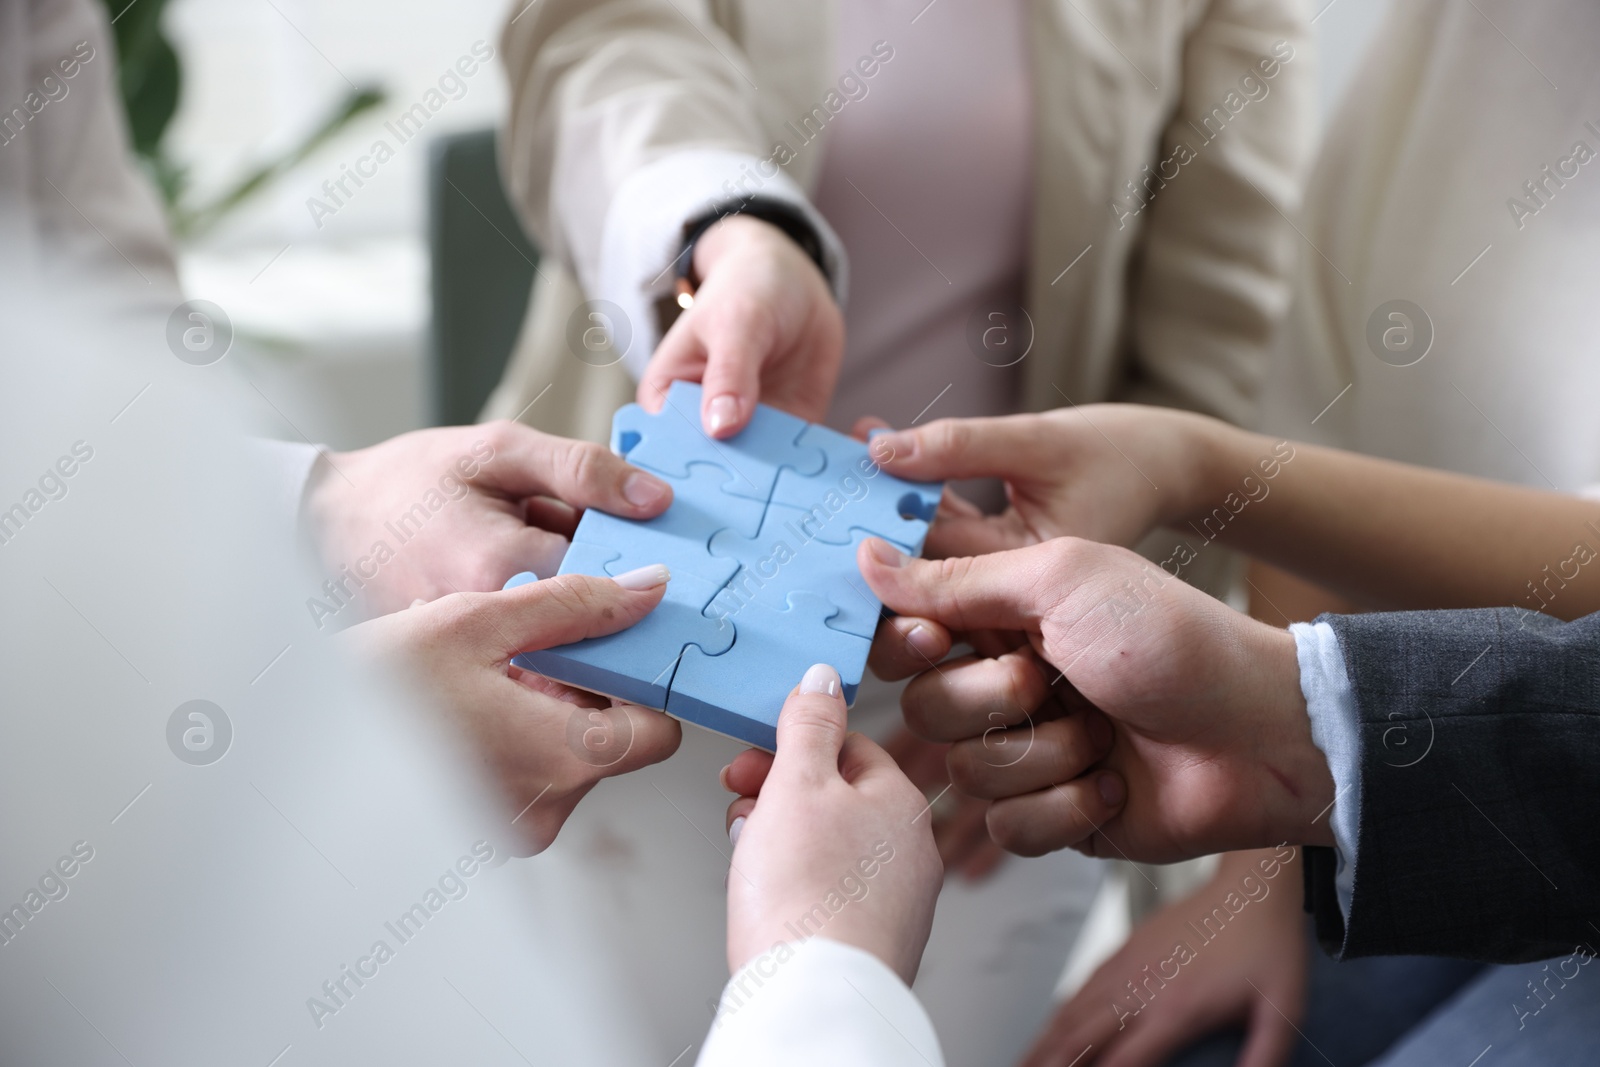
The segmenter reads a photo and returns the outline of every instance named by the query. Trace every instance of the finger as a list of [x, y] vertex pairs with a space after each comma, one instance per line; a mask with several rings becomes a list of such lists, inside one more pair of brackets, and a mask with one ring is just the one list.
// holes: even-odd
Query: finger
[[672, 490], [664, 480], [630, 465], [599, 444], [547, 435], [516, 422], [502, 421], [484, 426], [485, 442], [493, 451], [470, 478], [471, 483], [519, 499], [537, 496], [551, 496], [577, 508], [593, 507], [625, 517], [646, 518], [659, 514], [671, 503]]
[[1298, 1034], [1291, 1022], [1282, 1015], [1276, 1007], [1263, 997], [1254, 1001], [1247, 1026], [1246, 1038], [1238, 1062], [1238, 1067], [1281, 1067], [1289, 1061]]
[[523, 504], [524, 521], [528, 525], [543, 531], [553, 533], [570, 540], [574, 533], [582, 513], [565, 502], [546, 496], [529, 497]]
[[1075, 995], [1059, 1006], [1018, 1067], [1066, 1067], [1077, 1064], [1098, 1064], [1100, 1056], [1086, 1056], [1092, 1048], [1104, 1056], [1108, 1042], [1115, 1040], [1114, 1012], [1107, 1011], [1106, 1002], [1111, 999], [1098, 986], [1098, 971]]
[[595, 780], [630, 773], [665, 760], [675, 752], [681, 743], [682, 727], [678, 721], [658, 711], [627, 703], [618, 703], [605, 708], [575, 708], [566, 728], [566, 742], [570, 753], [588, 767]]
[[917, 427], [879, 436], [873, 440], [887, 454], [878, 463], [896, 476], [919, 481], [940, 481], [994, 476], [1010, 481], [1035, 481], [1040, 475], [1040, 433], [1036, 417], [1023, 415], [988, 418], [945, 418]]
[[1052, 692], [1031, 651], [1017, 650], [992, 659], [972, 656], [962, 657], [915, 678], [902, 693], [901, 707], [908, 728], [927, 741], [952, 742], [981, 737], [993, 729], [1024, 724]]
[[721, 773], [720, 780], [724, 788], [740, 795], [753, 797], [758, 795], [771, 770], [773, 754], [751, 748], [739, 754]]
[[736, 820], [747, 818], [751, 812], [755, 810], [757, 800], [753, 797], [741, 796], [730, 803], [725, 816], [725, 830], [732, 841], [733, 835], [733, 826]]
[[658, 345], [647, 365], [636, 392], [636, 401], [648, 412], [659, 413], [663, 408], [671, 382], [677, 380], [700, 382], [705, 369], [706, 353], [699, 336], [697, 320], [687, 313], [680, 316], [669, 329]]
[[974, 847], [961, 869], [962, 876], [970, 882], [977, 883], [989, 877], [1004, 861], [1007, 854], [988, 837], [986, 826], [980, 826], [981, 840]]
[[958, 801], [954, 813], [934, 827], [935, 842], [938, 847], [941, 859], [947, 871], [954, 870], [963, 864], [977, 845], [988, 840], [985, 818], [987, 804], [961, 796]]
[[499, 558], [500, 570], [486, 574], [489, 588], [500, 589], [513, 572], [530, 571], [537, 575], [556, 575], [571, 543], [568, 538], [533, 525], [516, 531], [512, 538], [513, 550]]
[[1014, 728], [989, 730], [981, 737], [954, 744], [946, 759], [952, 783], [968, 796], [989, 800], [1032, 793], [1075, 778], [1105, 757], [1111, 746], [1114, 732], [1104, 715], [1096, 713], [1042, 722], [1030, 722]]
[[503, 591], [478, 594], [454, 594], [433, 603], [442, 613], [446, 629], [460, 634], [476, 644], [497, 649], [502, 660], [524, 651], [548, 648], [623, 630], [648, 614], [662, 599], [670, 575], [665, 565], [655, 564], [612, 578], [572, 574], [532, 582]]
[[851, 430], [851, 436], [860, 441], [866, 441], [875, 430], [892, 430], [891, 424], [878, 416], [863, 416], [854, 423]]
[[1121, 776], [1112, 771], [1100, 771], [1090, 775], [1025, 795], [996, 800], [990, 806], [987, 823], [991, 837], [1006, 851], [1025, 856], [1037, 856], [1071, 846], [1092, 855], [1100, 844], [1099, 829], [1122, 809], [1126, 791]]
[[806, 786], [837, 779], [839, 775], [839, 755], [845, 739], [846, 710], [838, 672], [827, 664], [816, 664], [807, 670], [800, 683], [785, 702], [777, 724], [777, 744], [769, 781]]
[[938, 623], [912, 617], [898, 616], [881, 620], [868, 657], [868, 665], [879, 678], [888, 681], [897, 681], [936, 667], [951, 650], [953, 640], [950, 632]]
[[1064, 544], [1072, 539], [1062, 538], [1029, 547], [980, 556], [929, 561], [907, 557], [887, 541], [867, 537], [857, 549], [857, 562], [864, 579], [883, 603], [898, 614], [933, 619], [956, 631], [990, 628], [1034, 631], [1044, 610], [1077, 580], [1067, 565]]
[[1123, 1035], [1097, 1063], [1097, 1067], [1157, 1067], [1168, 1062], [1172, 1055], [1222, 1025], [1225, 1020], [1202, 1006], [1195, 1008], [1182, 1007], [1142, 1014], [1136, 1024], [1128, 1026]]
[[930, 526], [923, 554], [930, 559], [983, 555], [1027, 546], [1036, 540], [1023, 529], [1013, 513], [1008, 512], [998, 516], [952, 516], [939, 518]]
[[703, 379], [702, 424], [712, 438], [728, 438], [743, 429], [761, 398], [761, 369], [772, 357], [779, 343], [778, 321], [765, 300], [746, 299], [724, 300], [705, 306], [700, 329], [707, 353]]

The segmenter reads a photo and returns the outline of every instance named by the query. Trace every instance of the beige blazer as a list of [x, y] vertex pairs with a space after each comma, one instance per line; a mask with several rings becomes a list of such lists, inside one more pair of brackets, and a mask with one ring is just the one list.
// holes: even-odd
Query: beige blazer
[[[1036, 409], [1116, 398], [1182, 406], [1242, 423], [1253, 416], [1272, 329], [1286, 309], [1299, 238], [1292, 226], [1314, 144], [1314, 72], [1308, 25], [1299, 0], [1034, 0], [1032, 41], [1035, 88], [1035, 204], [1026, 305], [1036, 333], [1025, 371], [1025, 403]], [[568, 321], [585, 296], [577, 279], [593, 278], [612, 197], [633, 172], [684, 149], [720, 149], [767, 160], [793, 120], [824, 103], [836, 80], [831, 3], [759, 0], [542, 0], [516, 11], [501, 39], [512, 103], [501, 163], [514, 204], [546, 254], [516, 353], [484, 416], [514, 416], [542, 394], [523, 418], [547, 430], [604, 441], [611, 412], [633, 394], [627, 371], [573, 354]], [[813, 188], [822, 154], [809, 145], [783, 168], [801, 190]]]

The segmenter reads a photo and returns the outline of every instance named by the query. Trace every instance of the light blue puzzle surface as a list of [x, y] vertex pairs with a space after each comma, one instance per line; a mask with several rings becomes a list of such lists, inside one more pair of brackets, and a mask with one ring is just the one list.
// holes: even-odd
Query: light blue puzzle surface
[[[617, 411], [613, 425], [613, 450], [668, 480], [675, 502], [658, 518], [640, 523], [589, 509], [582, 518], [559, 572], [613, 576], [647, 564], [664, 563], [672, 573], [664, 599], [650, 615], [621, 633], [518, 655], [517, 665], [575, 686], [648, 706], [758, 747], [774, 749], [776, 720], [785, 698], [809, 665], [825, 661], [841, 672], [847, 703], [854, 700], [881, 608], [854, 563], [856, 546], [864, 536], [877, 535], [919, 553], [943, 487], [893, 478], [873, 465], [865, 444], [762, 405], [746, 430], [728, 440], [713, 441], [701, 431], [699, 385], [676, 381], [657, 416], [631, 404]], [[534, 579], [524, 573], [506, 584], [508, 588]]]

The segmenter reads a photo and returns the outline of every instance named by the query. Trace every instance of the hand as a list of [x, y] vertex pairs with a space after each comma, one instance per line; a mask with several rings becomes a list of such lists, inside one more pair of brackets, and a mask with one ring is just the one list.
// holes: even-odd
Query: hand
[[926, 801], [881, 748], [860, 734], [845, 734], [846, 710], [837, 671], [825, 665], [810, 667], [780, 714], [776, 757], [753, 749], [742, 753], [723, 773], [724, 786], [742, 795], [728, 809], [729, 836], [735, 843], [728, 885], [728, 963], [733, 973], [780, 942], [817, 934], [871, 952], [911, 985], [930, 931], [942, 871], [924, 811]]
[[595, 697], [509, 664], [514, 654], [621, 631], [639, 620], [660, 602], [667, 580], [666, 568], [656, 565], [610, 579], [579, 575], [555, 577], [499, 592], [451, 595], [361, 624], [341, 635], [378, 667], [408, 680], [468, 736], [505, 796], [517, 829], [533, 853], [548, 847], [581, 798], [600, 780], [659, 762], [675, 752], [682, 734], [678, 722], [654, 710]]
[[651, 518], [669, 506], [673, 493], [664, 481], [630, 466], [600, 445], [553, 437], [510, 421], [475, 426], [432, 429], [404, 434], [366, 449], [320, 459], [306, 494], [305, 509], [334, 582], [366, 596], [368, 615], [380, 615], [452, 593], [496, 590], [521, 570], [554, 575], [582, 508], [594, 507], [628, 518]]
[[957, 870], [971, 882], [982, 881], [1004, 861], [1005, 853], [990, 838], [986, 826], [988, 802], [957, 791], [951, 781], [945, 760], [950, 746], [926, 742], [902, 727], [885, 743], [884, 748], [912, 783], [921, 790], [929, 805], [928, 816], [941, 862], [946, 872]]
[[[1237, 1067], [1282, 1067], [1291, 1055], [1306, 1002], [1309, 962], [1296, 873], [1278, 885], [1266, 871], [1283, 871], [1285, 850], [1275, 853], [1237, 853], [1224, 857], [1215, 877], [1189, 898], [1167, 905], [1140, 924], [1120, 950], [1102, 964], [1075, 995], [1059, 1007], [1023, 1062], [1021, 1067], [1068, 1067], [1092, 1047], [1094, 1054], [1081, 1060], [1084, 1067], [1158, 1067], [1187, 1046], [1224, 1027], [1242, 1023], [1247, 1034]], [[1189, 923], [1201, 920], [1230, 895], [1246, 903], [1223, 935], [1202, 943]], [[1174, 954], [1179, 943], [1191, 947], [1192, 957]], [[1140, 998], [1127, 991], [1129, 981], [1143, 992]]]
[[843, 355], [843, 316], [821, 271], [790, 237], [771, 224], [743, 215], [730, 215], [708, 228], [696, 243], [694, 263], [701, 282], [692, 306], [680, 315], [659, 345], [640, 382], [636, 399], [649, 411], [659, 411], [673, 379], [703, 382], [703, 428], [712, 438], [728, 438], [748, 424], [758, 402], [765, 402], [810, 421], [821, 421], [830, 405]]
[[[985, 556], [934, 561], [909, 559], [888, 543], [871, 537], [857, 551], [864, 580], [891, 610], [957, 631], [997, 629], [1023, 633], [1042, 664], [1019, 651], [1005, 657], [947, 664], [912, 681], [901, 699], [910, 727], [929, 740], [958, 740], [949, 757], [954, 776], [963, 752], [972, 756], [969, 771], [994, 800], [987, 824], [997, 843], [1029, 856], [1064, 847], [1156, 863], [1283, 842], [1331, 845], [1331, 829], [1320, 817], [1334, 797], [1327, 761], [1312, 742], [1292, 635], [1241, 615], [1124, 549], [1067, 538]], [[1097, 716], [1069, 714], [1052, 743], [1066, 776], [1041, 782], [1048, 761], [993, 767], [979, 752], [995, 726], [1026, 724], [1053, 691], [1066, 708], [1085, 700], [1114, 723], [1114, 742], [1100, 772], [1077, 778], [1076, 766], [1094, 753]]]
[[1038, 543], [1061, 535], [1131, 546], [1151, 531], [1219, 503], [1226, 491], [1211, 490], [1210, 459], [1215, 439], [1240, 433], [1222, 423], [1184, 412], [1127, 405], [1098, 405], [994, 418], [947, 419], [877, 437], [874, 452], [884, 470], [906, 479], [935, 481], [997, 476], [1006, 483], [1010, 506], [998, 516], [988, 516], [948, 492], [928, 537], [927, 554], [932, 557], [975, 555]]

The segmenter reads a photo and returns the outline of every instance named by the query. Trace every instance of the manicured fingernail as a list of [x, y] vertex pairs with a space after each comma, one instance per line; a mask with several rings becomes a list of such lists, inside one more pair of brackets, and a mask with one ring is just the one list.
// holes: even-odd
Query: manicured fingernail
[[708, 428], [714, 436], [737, 422], [740, 409], [738, 399], [730, 393], [712, 398], [707, 407], [706, 412]]
[[889, 543], [880, 539], [871, 539], [869, 550], [874, 559], [881, 564], [888, 567], [899, 568], [905, 561], [906, 557]]
[[938, 638], [927, 626], [921, 623], [916, 623], [906, 635], [906, 641], [915, 650], [926, 658], [931, 659], [944, 651]]
[[739, 816], [733, 820], [728, 829], [728, 836], [731, 844], [736, 848], [744, 825], [746, 821], [746, 816]]
[[837, 672], [832, 666], [818, 663], [807, 669], [798, 688], [801, 694], [821, 694], [833, 697], [840, 696], [840, 678]]
[[1105, 805], [1112, 808], [1119, 807], [1125, 799], [1125, 788], [1120, 776], [1114, 773], [1107, 772], [1098, 776], [1096, 786], [1102, 800]]
[[670, 572], [667, 566], [660, 564], [651, 564], [614, 576], [613, 580], [622, 588], [632, 591], [643, 591], [655, 588], [668, 582], [670, 578]]
[[869, 434], [869, 452], [875, 463], [882, 464], [909, 458], [914, 451], [915, 437], [905, 433], [886, 430]]
[[652, 507], [670, 495], [670, 488], [661, 480], [643, 472], [636, 471], [628, 475], [623, 484], [622, 490], [624, 498], [632, 505], [643, 508]]

